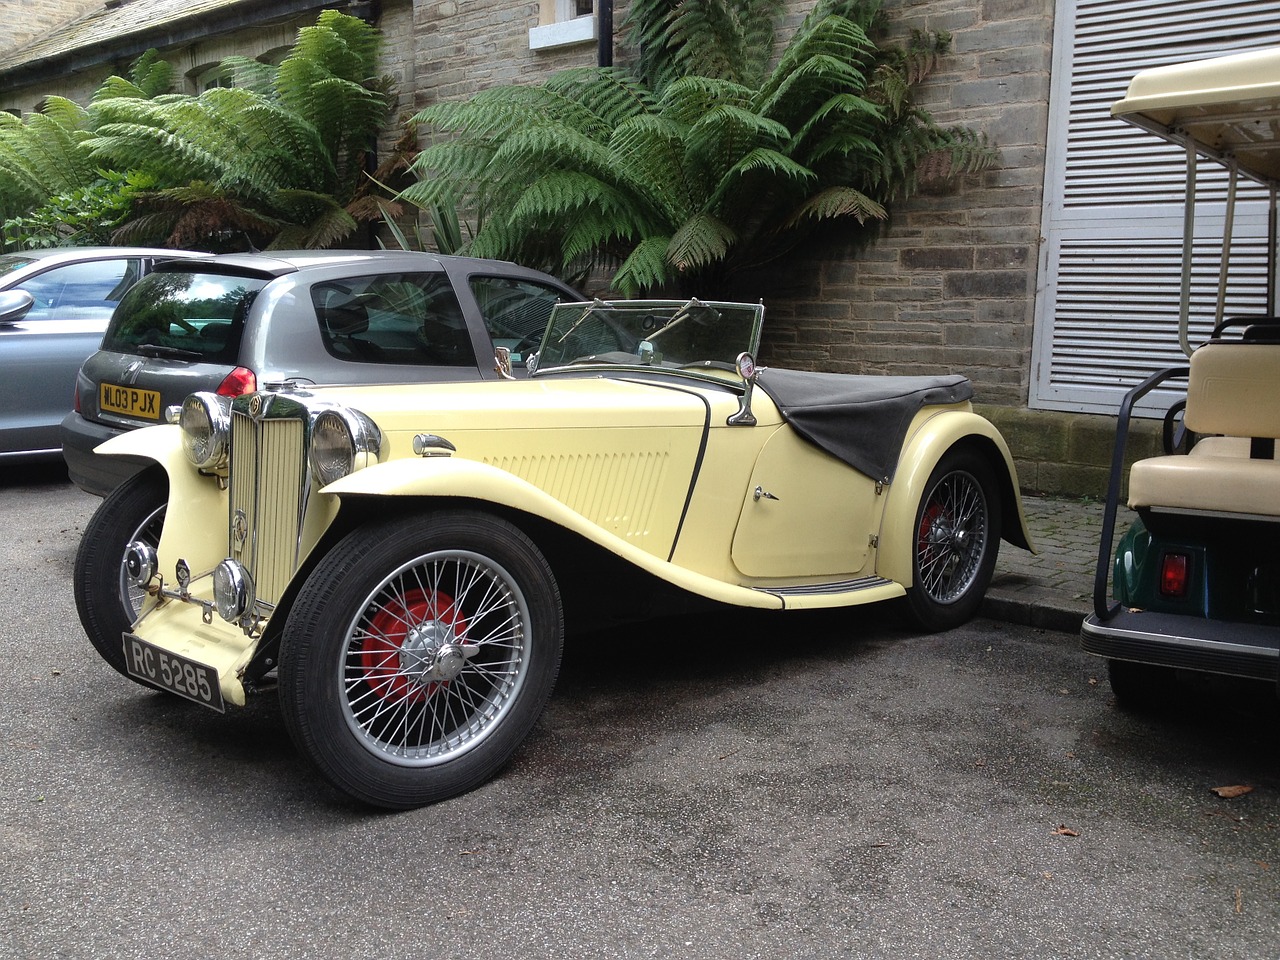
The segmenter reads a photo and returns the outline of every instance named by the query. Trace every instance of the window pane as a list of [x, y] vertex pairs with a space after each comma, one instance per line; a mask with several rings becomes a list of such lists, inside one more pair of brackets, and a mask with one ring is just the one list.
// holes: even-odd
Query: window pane
[[35, 304], [25, 319], [107, 319], [127, 289], [135, 283], [140, 272], [140, 261], [136, 259], [116, 259], [65, 265], [48, 270], [18, 285], [17, 289], [25, 290], [33, 296]]
[[444, 273], [388, 274], [317, 284], [312, 289], [312, 298], [326, 351], [338, 359], [370, 363], [443, 366], [476, 366], [476, 357], [459, 302]]
[[528, 281], [493, 277], [472, 277], [469, 284], [480, 307], [485, 324], [495, 346], [506, 346], [512, 350], [513, 365], [522, 365], [528, 353], [537, 349], [552, 309], [556, 302], [565, 299], [559, 290]]

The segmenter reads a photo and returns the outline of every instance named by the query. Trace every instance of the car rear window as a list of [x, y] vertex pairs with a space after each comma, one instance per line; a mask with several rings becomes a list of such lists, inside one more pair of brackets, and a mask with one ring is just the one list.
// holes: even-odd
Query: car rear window
[[312, 298], [325, 348], [334, 358], [356, 362], [440, 366], [476, 366], [476, 356], [459, 301], [445, 273], [398, 273], [346, 278], [340, 281], [319, 283], [312, 286]]
[[222, 363], [235, 363], [245, 318], [257, 294], [267, 283], [267, 279], [204, 273], [166, 272], [146, 276], [124, 296], [104, 336], [103, 349], [115, 352]]

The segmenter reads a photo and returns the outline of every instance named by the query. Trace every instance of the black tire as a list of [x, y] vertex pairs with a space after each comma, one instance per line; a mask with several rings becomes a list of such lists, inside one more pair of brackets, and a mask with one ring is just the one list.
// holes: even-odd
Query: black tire
[[1173, 668], [1113, 659], [1107, 661], [1109, 683], [1118, 705], [1121, 709], [1141, 713], [1147, 712], [1152, 713], [1168, 710], [1175, 694], [1177, 683], [1177, 676]]
[[124, 572], [124, 557], [129, 544], [136, 540], [144, 540], [154, 546], [158, 544], [168, 500], [168, 477], [160, 467], [152, 467], [130, 477], [104, 499], [86, 526], [75, 559], [73, 581], [75, 603], [83, 629], [100, 656], [118, 672], [148, 687], [153, 686], [129, 675], [125, 667], [122, 634], [130, 629], [140, 610], [144, 593], [129, 584]]
[[951, 629], [970, 620], [977, 612], [992, 576], [999, 548], [1002, 517], [999, 491], [990, 462], [972, 449], [951, 450], [940, 460], [927, 481], [911, 533], [913, 540], [913, 582], [906, 594], [906, 610], [917, 627], [932, 632]]
[[564, 642], [560, 595], [548, 563], [527, 536], [508, 522], [480, 512], [445, 511], [389, 519], [359, 527], [335, 545], [303, 584], [283, 629], [279, 671], [281, 714], [294, 741], [336, 788], [361, 802], [390, 809], [411, 809], [465, 792], [488, 780], [508, 761], [541, 716], [557, 677]]

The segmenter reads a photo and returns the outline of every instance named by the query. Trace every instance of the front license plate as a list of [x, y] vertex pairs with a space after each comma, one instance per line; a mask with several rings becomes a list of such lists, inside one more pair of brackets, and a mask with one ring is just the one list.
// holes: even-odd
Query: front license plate
[[99, 404], [102, 411], [155, 420], [159, 420], [161, 416], [160, 406], [161, 400], [159, 392], [117, 385], [104, 382], [100, 386]]
[[131, 634], [125, 633], [123, 639], [127, 670], [131, 675], [166, 690], [223, 713], [225, 708], [216, 671], [207, 665], [165, 651]]

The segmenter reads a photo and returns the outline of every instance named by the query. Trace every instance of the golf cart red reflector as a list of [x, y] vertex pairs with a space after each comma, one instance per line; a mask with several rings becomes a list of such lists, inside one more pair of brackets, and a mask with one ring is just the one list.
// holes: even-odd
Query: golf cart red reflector
[[1183, 598], [1187, 596], [1188, 586], [1189, 558], [1187, 554], [1177, 553], [1165, 553], [1162, 559], [1160, 581], [1160, 591], [1163, 596], [1174, 598]]

